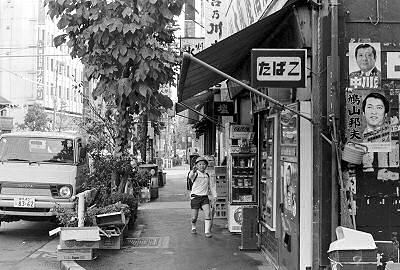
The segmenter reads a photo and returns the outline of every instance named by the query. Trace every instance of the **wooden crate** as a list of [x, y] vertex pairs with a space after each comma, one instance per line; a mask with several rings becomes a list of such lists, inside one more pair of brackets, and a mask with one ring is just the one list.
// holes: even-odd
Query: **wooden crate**
[[214, 214], [214, 218], [218, 219], [222, 219], [227, 218], [227, 207], [226, 203], [227, 203], [226, 197], [224, 198], [217, 198], [216, 204], [215, 205]]

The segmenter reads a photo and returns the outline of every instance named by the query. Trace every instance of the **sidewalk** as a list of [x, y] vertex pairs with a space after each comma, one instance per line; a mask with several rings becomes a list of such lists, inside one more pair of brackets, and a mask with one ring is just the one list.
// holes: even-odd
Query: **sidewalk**
[[204, 216], [200, 214], [200, 218], [198, 222], [198, 234], [193, 236], [190, 232], [190, 209], [188, 193], [186, 189], [186, 176], [189, 165], [185, 165], [164, 170], [167, 174], [166, 186], [159, 188], [159, 198], [139, 206], [138, 219], [134, 230], [129, 232], [128, 241], [125, 242], [122, 250], [100, 250], [97, 260], [77, 263], [88, 270], [107, 270], [111, 269], [118, 270], [138, 269], [143, 270], [186, 270], [190, 269], [197, 270], [232, 270], [236, 269], [245, 270], [255, 269], [266, 270], [275, 270], [259, 251], [244, 252], [239, 250], [240, 240], [240, 235], [232, 235], [226, 228], [226, 219], [216, 219], [213, 228], [213, 238], [204, 238]]

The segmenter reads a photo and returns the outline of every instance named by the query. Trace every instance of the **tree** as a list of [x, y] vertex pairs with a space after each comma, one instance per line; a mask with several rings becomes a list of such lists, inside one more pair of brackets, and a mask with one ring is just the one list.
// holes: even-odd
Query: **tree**
[[48, 124], [49, 120], [43, 106], [37, 103], [36, 103], [31, 106], [29, 106], [26, 114], [24, 120], [24, 126], [33, 131], [44, 131], [48, 130]]
[[65, 33], [54, 38], [54, 42], [57, 47], [65, 42], [70, 49], [70, 55], [74, 58], [79, 58], [84, 65], [86, 78], [97, 83], [93, 93], [95, 97], [101, 97], [108, 103], [114, 103], [116, 110], [115, 119], [118, 124], [114, 155], [118, 156], [123, 154], [132, 135], [132, 115], [142, 115], [146, 118], [150, 115], [161, 116], [160, 107], [169, 108], [173, 105], [171, 100], [159, 92], [160, 86], [173, 82], [174, 74], [174, 67], [179, 63], [179, 54], [170, 46], [174, 41], [174, 31], [175, 24], [174, 17], [180, 14], [184, 0], [55, 0], [46, 0], [49, 16], [58, 20], [57, 27]]

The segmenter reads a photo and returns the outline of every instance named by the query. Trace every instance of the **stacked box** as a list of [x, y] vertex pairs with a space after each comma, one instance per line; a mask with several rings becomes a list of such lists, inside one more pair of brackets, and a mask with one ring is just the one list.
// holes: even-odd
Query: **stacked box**
[[72, 249], [62, 249], [58, 244], [57, 251], [57, 259], [58, 261], [69, 260], [92, 260], [96, 257], [94, 257], [94, 253], [92, 248]]
[[228, 196], [228, 183], [226, 177], [226, 166], [215, 166], [215, 174], [216, 186], [217, 194], [218, 198], [224, 198]]
[[215, 211], [214, 218], [218, 219], [222, 219], [227, 218], [227, 213], [226, 198], [217, 198], [217, 200], [215, 206]]
[[125, 224], [123, 228], [117, 227], [109, 227], [102, 230], [101, 235], [100, 245], [99, 249], [121, 249], [123, 244], [123, 238], [127, 233], [127, 225]]
[[60, 241], [57, 247], [57, 258], [59, 261], [64, 260], [90, 260], [94, 259], [94, 254], [93, 249], [98, 249], [100, 245], [99, 227], [60, 227], [49, 232], [50, 236], [56, 233], [60, 233]]
[[121, 249], [123, 244], [123, 234], [119, 234], [117, 235], [113, 235], [109, 237], [105, 236], [101, 236], [100, 247], [100, 249]]

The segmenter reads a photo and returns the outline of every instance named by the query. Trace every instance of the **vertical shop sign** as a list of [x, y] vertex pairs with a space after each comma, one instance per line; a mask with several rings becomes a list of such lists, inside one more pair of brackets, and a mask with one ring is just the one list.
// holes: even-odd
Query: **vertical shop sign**
[[225, 17], [225, 9], [227, 0], [207, 0], [204, 2], [205, 24], [205, 47], [207, 48], [221, 40], [227, 36], [226, 30]]
[[36, 86], [37, 94], [36, 99], [39, 100], [43, 100], [44, 86], [44, 41], [42, 40], [38, 40], [37, 49], [37, 65]]

